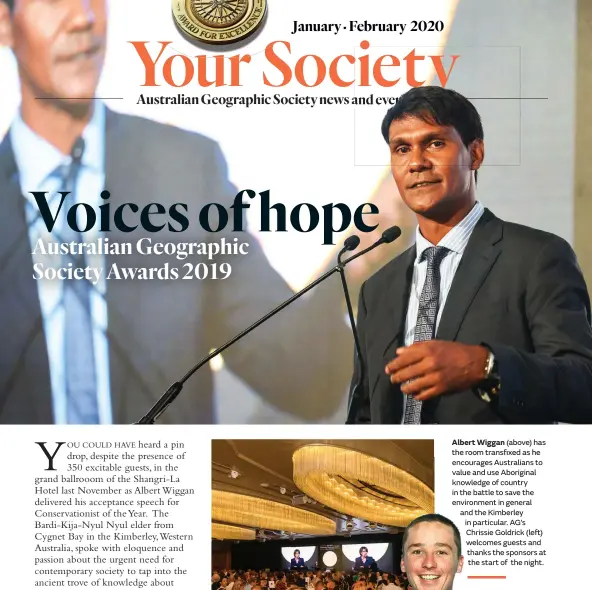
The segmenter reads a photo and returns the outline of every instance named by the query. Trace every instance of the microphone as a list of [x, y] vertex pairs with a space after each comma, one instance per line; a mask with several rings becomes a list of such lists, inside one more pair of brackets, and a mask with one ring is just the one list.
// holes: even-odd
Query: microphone
[[401, 234], [401, 228], [397, 226], [393, 226], [384, 231], [380, 239], [373, 244], [367, 248], [356, 254], [347, 259], [344, 264], [347, 264], [353, 260], [363, 255], [377, 247], [385, 243], [391, 243], [397, 239]]
[[[171, 385], [144, 416], [136, 424], [153, 424], [176, 398], [182, 390], [185, 382], [204, 365], [269, 319], [336, 272], [342, 274], [345, 266], [352, 260], [384, 243], [390, 243], [401, 235], [400, 227], [394, 226], [384, 231], [380, 239], [368, 248], [342, 262], [341, 257], [345, 252], [354, 250], [360, 243], [360, 237], [353, 235], [345, 240], [344, 246], [338, 255], [338, 264], [272, 310], [224, 344], [213, 351], [201, 360], [180, 379]], [[352, 325], [352, 330], [356, 328], [353, 319], [353, 313], [346, 284], [342, 279], [345, 288], [348, 311]], [[360, 357], [361, 366], [361, 350], [356, 331], [354, 336], [356, 344], [356, 349]]]
[[352, 251], [358, 246], [361, 240], [357, 235], [352, 235], [345, 240], [343, 249], [339, 253], [337, 258], [339, 269], [339, 273], [341, 281], [351, 328], [353, 335], [356, 353], [361, 367], [362, 365], [361, 361], [362, 357], [361, 345], [359, 339], [352, 305], [344, 270], [345, 264], [341, 259], [342, 255], [347, 251]]
[[[60, 192], [75, 192], [76, 188], [75, 184], [80, 170], [85, 149], [85, 140], [80, 136], [76, 138], [70, 153], [71, 158], [71, 162], [66, 174], [62, 177], [62, 184]], [[75, 197], [75, 194], [71, 196]]]
[[352, 251], [356, 249], [360, 243], [360, 239], [357, 235], [353, 235], [349, 237], [344, 241], [344, 246], [342, 250], [338, 256], [338, 260], [343, 253], [347, 251]]
[[[356, 395], [356, 387], [364, 381], [364, 365], [362, 361], [362, 351], [354, 316], [344, 271], [342, 270], [340, 274], [348, 311], [351, 327], [353, 335], [359, 370], [358, 380], [352, 391], [352, 396], [348, 405], [348, 421], [353, 404], [359, 402], [359, 396]], [[352, 260], [375, 248], [384, 243], [391, 243], [401, 235], [401, 229], [397, 226], [392, 226], [383, 232], [382, 237], [369, 247], [357, 254], [347, 259], [343, 265], [344, 266]]]
[[392, 226], [383, 232], [381, 239], [379, 241], [383, 241], [383, 243], [391, 243], [401, 236], [401, 231], [400, 227], [396, 226]]
[[72, 163], [79, 165], [81, 164], [85, 148], [85, 141], [83, 137], [79, 135], [76, 139], [73, 145], [71, 152]]

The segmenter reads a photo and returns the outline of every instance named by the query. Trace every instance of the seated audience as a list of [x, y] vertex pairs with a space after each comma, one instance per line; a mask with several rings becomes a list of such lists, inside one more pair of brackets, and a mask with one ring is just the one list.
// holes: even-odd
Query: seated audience
[[359, 572], [330, 570], [300, 571], [246, 570], [236, 570], [231, 569], [214, 571], [211, 578], [212, 590], [359, 590], [404, 590], [409, 587], [405, 575], [385, 572]]

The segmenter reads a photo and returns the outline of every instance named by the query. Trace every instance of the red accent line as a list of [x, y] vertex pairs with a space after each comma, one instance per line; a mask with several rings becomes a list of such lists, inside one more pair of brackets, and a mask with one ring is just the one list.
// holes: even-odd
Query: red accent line
[[467, 576], [469, 580], [470, 579], [506, 579], [506, 576]]

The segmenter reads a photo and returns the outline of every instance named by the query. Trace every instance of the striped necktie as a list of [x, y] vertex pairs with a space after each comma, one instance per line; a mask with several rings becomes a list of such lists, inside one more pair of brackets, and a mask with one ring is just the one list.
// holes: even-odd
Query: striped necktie
[[[99, 420], [96, 378], [90, 298], [91, 284], [85, 279], [63, 279], [64, 333], [64, 353], [67, 408], [67, 423], [72, 424], [98, 424]], [[61, 191], [69, 192], [62, 205], [61, 213], [62, 223], [60, 234], [60, 243], [84, 242], [83, 235], [69, 226], [66, 219], [66, 213], [76, 202], [76, 182], [81, 168], [84, 143], [80, 138], [74, 145], [71, 164], [61, 167], [60, 174], [62, 185]], [[63, 267], [84, 268], [85, 264], [84, 255], [63, 254], [61, 263]]]
[[[427, 272], [420, 298], [414, 337], [414, 343], [433, 339], [435, 332], [436, 320], [438, 312], [440, 291], [440, 264], [449, 251], [446, 247], [430, 247], [423, 251], [420, 261], [427, 260]], [[422, 403], [410, 396], [404, 396], [404, 413], [403, 424], [420, 424]]]

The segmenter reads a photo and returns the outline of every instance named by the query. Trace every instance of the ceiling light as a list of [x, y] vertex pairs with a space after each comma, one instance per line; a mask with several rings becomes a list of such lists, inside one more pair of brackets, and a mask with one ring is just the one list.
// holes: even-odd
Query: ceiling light
[[[371, 522], [404, 527], [416, 517], [434, 511], [434, 493], [429, 487], [416, 477], [396, 466], [361, 452], [332, 445], [311, 444], [300, 448], [293, 454], [293, 466], [294, 482], [306, 495], [335, 510]], [[326, 480], [327, 475], [338, 477], [343, 482], [343, 486], [336, 486]]]
[[212, 523], [212, 538], [222, 540], [253, 540], [256, 538], [255, 531], [247, 528], [227, 525], [216, 523]]
[[334, 521], [328, 518], [309, 511], [266, 499], [218, 490], [212, 490], [212, 519], [221, 522], [268, 529], [273, 530], [287, 530], [299, 533], [324, 535], [335, 534], [336, 530], [336, 525]]

